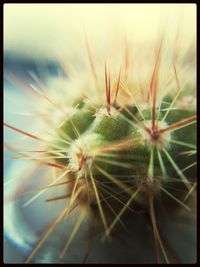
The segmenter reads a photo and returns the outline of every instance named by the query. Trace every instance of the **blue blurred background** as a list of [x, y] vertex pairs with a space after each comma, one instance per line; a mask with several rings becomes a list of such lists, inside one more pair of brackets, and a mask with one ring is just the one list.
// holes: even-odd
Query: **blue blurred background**
[[[54, 79], [57, 77], [65, 77], [61, 65], [55, 60], [48, 61], [45, 59], [35, 60], [30, 57], [21, 57], [17, 54], [8, 51], [4, 51], [4, 121], [13, 125], [23, 125], [23, 129], [27, 123], [27, 118], [22, 116], [15, 117], [14, 113], [17, 111], [16, 106], [21, 93], [21, 91], [19, 87], [10, 81], [7, 74], [11, 74], [25, 82], [37, 85], [35, 79], [32, 77], [37, 77], [46, 84], [50, 79]], [[24, 162], [18, 162], [14, 160], [4, 160], [4, 199], [5, 203], [4, 208], [4, 263], [12, 263], [23, 262], [27, 244], [23, 243], [24, 242], [17, 239], [15, 229], [13, 232], [13, 226], [20, 231], [19, 226], [21, 222], [25, 221], [22, 214], [17, 216], [14, 212], [16, 209], [15, 202], [8, 205], [6, 203], [6, 198], [12, 191], [14, 192], [17, 185], [19, 170], [16, 175], [16, 169], [20, 169], [20, 165], [22, 171], [26, 167]], [[13, 142], [16, 138], [16, 133], [4, 127], [4, 138], [5, 142]], [[13, 156], [13, 153], [5, 149], [4, 152], [4, 158]], [[28, 229], [29, 239], [33, 238], [30, 229]], [[14, 183], [12, 180], [12, 186], [9, 180], [14, 177]], [[9, 101], [11, 97], [13, 102]], [[17, 117], [19, 121], [15, 121]]]

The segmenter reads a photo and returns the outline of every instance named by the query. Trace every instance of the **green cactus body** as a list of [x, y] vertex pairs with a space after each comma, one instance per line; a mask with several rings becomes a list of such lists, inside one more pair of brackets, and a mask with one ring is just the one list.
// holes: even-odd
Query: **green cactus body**
[[[80, 104], [73, 114], [68, 118], [64, 122], [58, 129], [56, 135], [63, 139], [57, 144], [61, 148], [66, 140], [69, 144], [65, 144], [65, 152], [62, 157], [54, 161], [60, 164], [65, 163], [74, 178], [75, 182], [70, 185], [72, 191], [72, 195], [76, 195], [77, 201], [81, 201], [83, 205], [89, 206], [89, 213], [95, 213], [101, 222], [106, 231], [106, 235], [112, 231], [113, 226], [116, 222], [116, 218], [111, 211], [107, 209], [103, 199], [110, 199], [109, 202], [113, 209], [125, 218], [129, 218], [130, 214], [123, 208], [127, 205], [133, 208], [152, 209], [153, 202], [155, 202], [155, 207], [158, 199], [162, 200], [165, 205], [170, 207], [171, 203], [168, 198], [171, 194], [177, 203], [185, 196], [191, 188], [190, 181], [194, 181], [196, 174], [196, 168], [195, 164], [182, 173], [182, 170], [196, 161], [195, 153], [189, 153], [186, 158], [184, 145], [193, 147], [195, 151], [196, 139], [195, 112], [187, 109], [170, 109], [174, 105], [172, 96], [166, 95], [161, 102], [160, 107], [153, 108], [151, 105], [140, 110], [134, 105], [129, 105], [124, 109], [116, 105], [99, 106], [95, 108], [92, 102], [81, 100]], [[151, 209], [149, 215], [151, 220], [155, 220], [154, 216]], [[171, 189], [170, 179], [175, 180]], [[167, 256], [163, 254], [164, 260], [168, 262]], [[158, 231], [155, 225], [153, 225], [154, 231]], [[191, 125], [187, 121], [187, 119], [191, 120]], [[154, 121], [152, 118], [155, 111]], [[112, 223], [108, 224], [111, 219]], [[81, 192], [78, 191], [82, 188]]]

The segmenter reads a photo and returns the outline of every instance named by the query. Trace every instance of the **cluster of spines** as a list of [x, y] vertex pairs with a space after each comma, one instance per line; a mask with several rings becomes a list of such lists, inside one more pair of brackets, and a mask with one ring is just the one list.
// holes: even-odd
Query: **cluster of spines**
[[[196, 136], [195, 123], [196, 119], [195, 110], [179, 109], [172, 110], [182, 91], [180, 87], [174, 97], [166, 96], [160, 102], [160, 106], [157, 106], [157, 85], [161, 46], [160, 45], [154, 68], [147, 99], [150, 104], [148, 108], [142, 110], [136, 103], [119, 106], [117, 100], [119, 90], [130, 95], [123, 87], [121, 79], [121, 69], [117, 78], [113, 102], [111, 102], [111, 95], [110, 76], [105, 65], [105, 83], [106, 101], [104, 106], [98, 106], [87, 99], [75, 100], [75, 113], [68, 117], [56, 131], [56, 136], [54, 140], [49, 142], [5, 123], [8, 128], [49, 145], [44, 147], [47, 152], [54, 160], [45, 164], [62, 170], [62, 174], [56, 179], [55, 186], [61, 177], [67, 177], [65, 184], [71, 192], [64, 196], [56, 197], [50, 200], [66, 199], [70, 197], [68, 205], [58, 218], [53, 226], [47, 232], [33, 251], [28, 260], [32, 258], [59, 222], [68, 215], [78, 202], [90, 208], [96, 206], [105, 230], [105, 236], [108, 236], [113, 228], [133, 201], [147, 207], [152, 224], [157, 251], [161, 249], [164, 257], [167, 262], [169, 261], [157, 228], [154, 210], [154, 196], [163, 193], [169, 196], [184, 208], [189, 209], [187, 205], [173, 194], [170, 189], [164, 187], [170, 180], [177, 181], [176, 185], [182, 189], [182, 183], [187, 189], [185, 200], [191, 194], [194, 189], [193, 181], [196, 177], [196, 160], [195, 156]], [[115, 211], [112, 206], [105, 208], [105, 202], [109, 198], [122, 205]], [[69, 240], [73, 238], [84, 217], [85, 209], [76, 224]], [[90, 60], [92, 71], [97, 87], [99, 87], [95, 70], [90, 56]], [[60, 256], [65, 254], [70, 242], [67, 243]], [[192, 148], [186, 157], [184, 147]], [[108, 225], [107, 218], [112, 214], [113, 221]], [[176, 68], [175, 75], [179, 87]], [[20, 153], [23, 157], [27, 157], [25, 153]], [[125, 177], [131, 177], [127, 182]], [[35, 157], [36, 161], [43, 162]], [[186, 170], [187, 175], [183, 174]], [[52, 102], [46, 97], [48, 101]]]

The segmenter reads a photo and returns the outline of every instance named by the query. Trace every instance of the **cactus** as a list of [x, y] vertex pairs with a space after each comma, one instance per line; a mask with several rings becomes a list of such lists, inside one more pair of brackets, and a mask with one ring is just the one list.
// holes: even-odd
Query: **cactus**
[[[54, 170], [56, 178], [26, 203], [30, 204], [53, 187], [57, 188], [61, 187], [63, 192], [56, 191], [56, 196], [46, 199], [50, 203], [64, 202], [62, 210], [55, 220], [47, 227], [27, 258], [25, 262], [46, 263], [70, 263], [70, 249], [78, 234], [87, 222], [93, 230], [91, 246], [95, 247], [99, 239], [104, 241], [105, 251], [107, 245], [110, 252], [115, 250], [115, 244], [111, 241], [120, 233], [125, 241], [127, 237], [126, 229], [130, 232], [134, 229], [142, 233], [146, 231], [138, 225], [142, 218], [145, 222], [144, 227], [151, 230], [155, 245], [155, 256], [151, 255], [149, 262], [166, 263], [177, 262], [165, 237], [162, 226], [162, 219], [163, 215], [161, 206], [175, 218], [181, 217], [180, 213], [183, 209], [195, 213], [193, 201], [195, 196], [196, 176], [196, 128], [195, 83], [191, 78], [191, 74], [186, 72], [189, 83], [183, 86], [179, 78], [180, 72], [175, 60], [170, 68], [174, 71], [173, 81], [164, 89], [162, 83], [159, 83], [163, 47], [161, 41], [158, 47], [155, 61], [152, 66], [150, 82], [144, 76], [144, 86], [136, 81], [130, 73], [130, 66], [122, 65], [118, 73], [111, 73], [112, 69], [105, 65], [95, 69], [89, 48], [88, 50], [92, 75], [84, 72], [85, 82], [81, 78], [76, 93], [72, 94], [74, 83], [69, 80], [65, 89], [57, 88], [55, 94], [60, 94], [60, 98], [55, 101], [47, 91], [47, 95], [35, 88], [31, 87], [46, 104], [41, 106], [47, 116], [48, 135], [45, 128], [42, 137], [5, 123], [6, 127], [36, 141], [41, 147], [32, 151], [38, 156], [32, 156], [31, 152], [16, 152], [11, 145], [7, 147], [23, 157]], [[57, 240], [62, 234], [63, 229], [60, 225], [67, 225], [75, 217], [66, 241]], [[89, 262], [90, 256], [90, 249], [88, 247], [83, 262]], [[120, 262], [116, 254], [111, 263]], [[103, 255], [97, 261], [101, 263], [106, 261]], [[128, 251], [134, 255], [134, 250], [130, 245]], [[128, 259], [122, 258], [122, 263], [130, 263]], [[146, 263], [149, 259], [141, 259], [139, 263]], [[152, 251], [153, 242], [146, 249]], [[139, 262], [132, 256], [131, 263]], [[61, 116], [54, 116], [57, 111]], [[79, 80], [79, 73], [75, 79]], [[51, 236], [55, 236], [50, 243]], [[118, 248], [119, 253], [124, 250]], [[166, 66], [164, 71], [169, 71]]]

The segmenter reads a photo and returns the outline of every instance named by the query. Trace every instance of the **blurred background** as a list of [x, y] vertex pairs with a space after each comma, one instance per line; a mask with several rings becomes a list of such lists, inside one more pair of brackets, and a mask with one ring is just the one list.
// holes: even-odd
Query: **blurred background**
[[[87, 55], [85, 44], [85, 33], [87, 34], [93, 54], [105, 57], [107, 52], [107, 48], [113, 39], [121, 41], [122, 38], [127, 38], [133, 42], [138, 47], [142, 44], [147, 43], [151, 45], [164, 28], [166, 38], [169, 43], [174, 41], [178, 33], [179, 43], [184, 49], [189, 44], [196, 44], [196, 4], [4, 4], [4, 113], [4, 120], [12, 125], [22, 125], [24, 130], [33, 128], [30, 122], [27, 125], [27, 118], [20, 117], [15, 114], [16, 111], [22, 111], [26, 110], [26, 105], [31, 105], [31, 100], [27, 102], [26, 98], [19, 89], [19, 85], [10, 81], [10, 74], [22, 80], [32, 84], [37, 85], [35, 77], [39, 77], [40, 80], [47, 84], [58, 78], [67, 79], [67, 74], [63, 67], [63, 62], [79, 66], [84, 66]], [[14, 212], [15, 208], [14, 204], [5, 206], [4, 211], [5, 244], [4, 247], [4, 262], [9, 263], [23, 262], [24, 258], [23, 251], [26, 251], [26, 244], [35, 237], [30, 235], [32, 230], [24, 223], [25, 220]], [[5, 177], [5, 181], [4, 198], [8, 192], [14, 191], [17, 185], [17, 181], [7, 188], [7, 180], [15, 174], [15, 178], [20, 177], [20, 173], [15, 171], [20, 168], [25, 169], [23, 161], [20, 166], [18, 161], [5, 161], [4, 169]], [[36, 226], [38, 232], [46, 223], [46, 219], [43, 215], [40, 222], [32, 217], [32, 225]], [[15, 137], [15, 134], [5, 128], [4, 133], [4, 139], [12, 141]], [[23, 230], [21, 237], [17, 236], [20, 227], [27, 230]], [[11, 155], [6, 149], [4, 153], [5, 158]], [[31, 210], [25, 212], [27, 217]], [[187, 235], [194, 235], [193, 231]], [[191, 260], [194, 256], [191, 251]]]
[[50, 59], [56, 60], [62, 55], [72, 56], [72, 50], [74, 59], [74, 54], [81, 55], [83, 46], [83, 30], [85, 30], [91, 41], [101, 48], [105, 46], [106, 40], [113, 34], [126, 34], [137, 42], [150, 42], [157, 37], [160, 30], [165, 27], [169, 41], [173, 39], [178, 27], [181, 32], [182, 38], [185, 42], [196, 38], [196, 4], [4, 4], [4, 51], [18, 54], [21, 58]]

